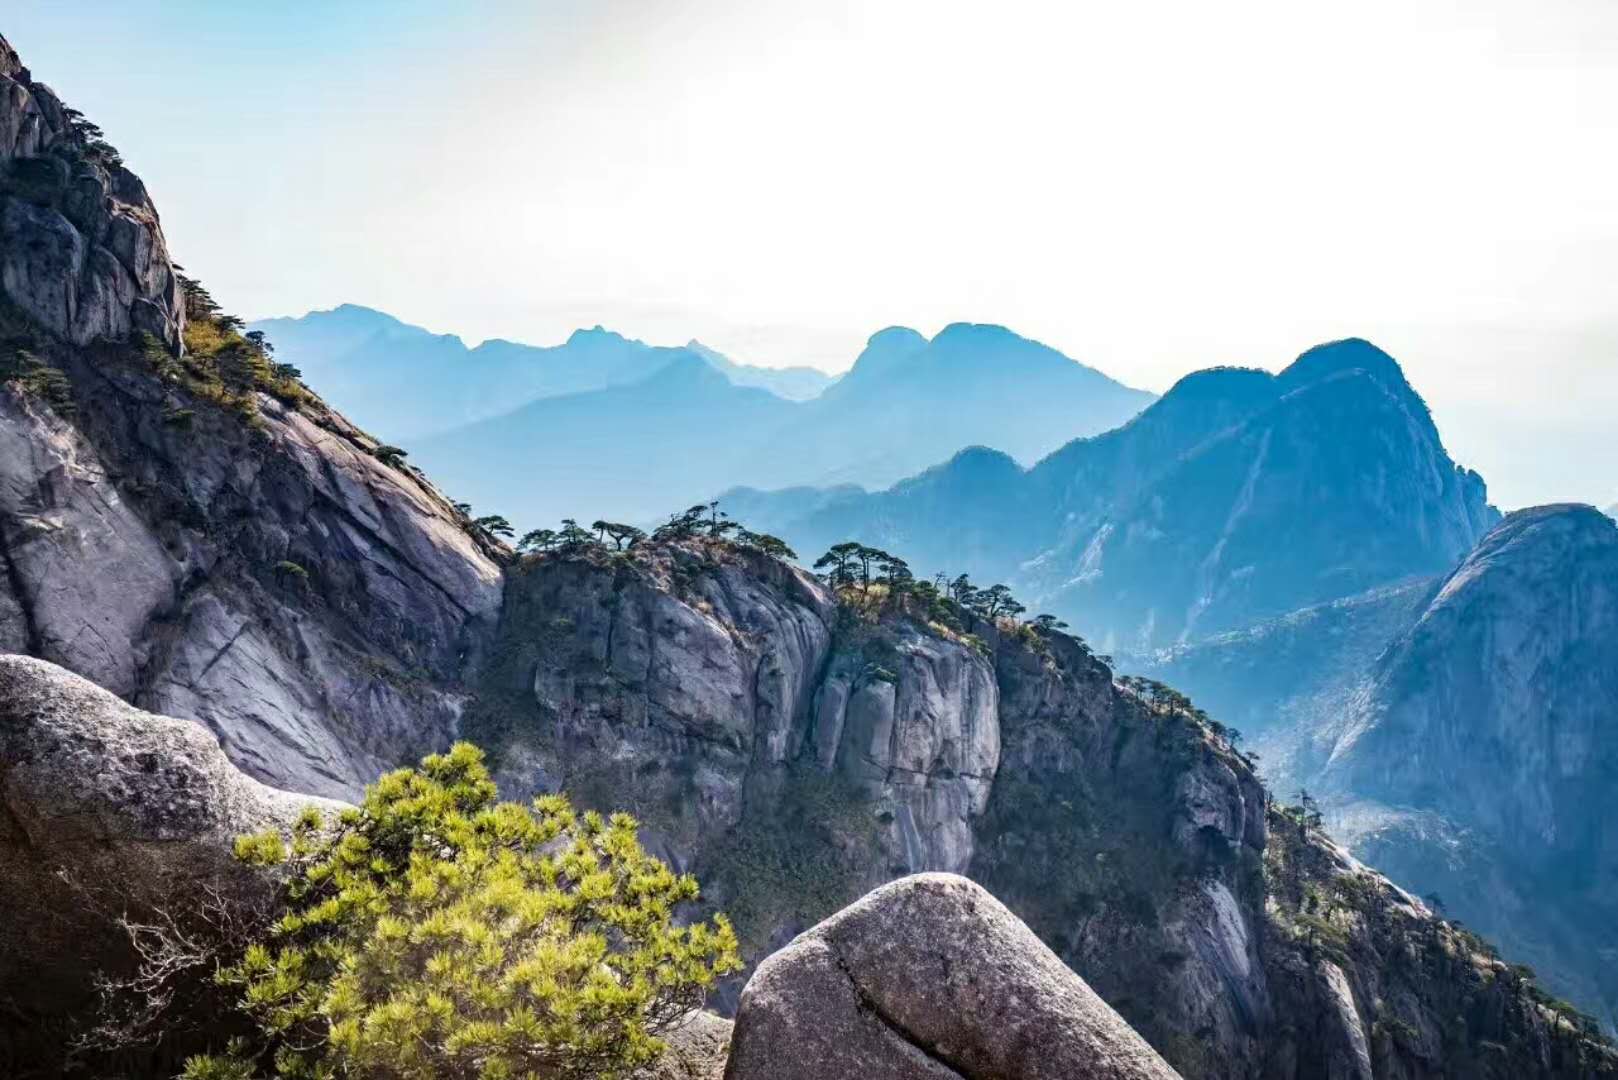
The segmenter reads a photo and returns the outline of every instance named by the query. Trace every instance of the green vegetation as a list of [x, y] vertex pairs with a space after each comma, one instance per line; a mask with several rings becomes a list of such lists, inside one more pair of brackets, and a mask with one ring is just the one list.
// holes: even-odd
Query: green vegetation
[[[597, 519], [586, 529], [574, 518], [563, 519], [559, 529], [542, 528], [524, 532], [515, 545], [520, 560], [528, 562], [554, 553], [569, 558], [590, 558], [628, 554], [687, 540], [706, 540], [784, 560], [797, 558], [795, 552], [779, 538], [747, 529], [712, 502], [694, 506], [672, 517], [649, 535], [634, 525]], [[470, 508], [457, 504], [464, 514], [470, 516]]]
[[401, 469], [405, 467], [405, 460], [408, 456], [408, 452], [396, 446], [386, 444], [379, 444], [371, 452], [374, 457], [390, 468]]
[[240, 1080], [268, 1074], [287, 1078], [615, 1078], [654, 1059], [663, 1049], [657, 1034], [703, 1000], [717, 978], [740, 967], [735, 936], [726, 918], [677, 927], [674, 908], [699, 898], [695, 879], [676, 875], [640, 848], [635, 820], [626, 815], [576, 814], [562, 796], [540, 797], [531, 807], [499, 801], [478, 749], [463, 742], [413, 768], [388, 773], [368, 790], [362, 806], [329, 819], [311, 808], [298, 822], [289, 848], [275, 831], [239, 839], [237, 856], [249, 865], [279, 869], [281, 884], [280, 915], [218, 978], [239, 992], [238, 1005], [254, 1024], [255, 1037], [235, 1040], [221, 1053], [192, 1057], [183, 1072], [187, 1080]]
[[77, 413], [71, 382], [62, 370], [46, 363], [28, 349], [15, 349], [8, 360], [0, 361], [0, 382], [15, 382], [24, 392], [44, 400], [59, 416], [70, 417]]
[[237, 317], [223, 313], [208, 291], [197, 281], [179, 273], [187, 323], [183, 332], [184, 356], [175, 357], [165, 345], [150, 334], [140, 334], [137, 345], [140, 357], [162, 380], [181, 385], [200, 400], [234, 411], [256, 427], [260, 422], [256, 395], [262, 391], [295, 408], [312, 399], [296, 367], [273, 361], [273, 347], [259, 331], [244, 333], [244, 323]]
[[1056, 778], [1011, 774], [998, 779], [979, 832], [987, 842], [981, 843], [972, 868], [973, 876], [1010, 903], [1060, 956], [1082, 955], [1088, 943], [1088, 929], [1097, 918], [1121, 919], [1151, 929], [1159, 924], [1158, 904], [1173, 896], [1182, 880], [1197, 868], [1160, 834], [1164, 823], [1152, 792], [1168, 797], [1166, 775], [1120, 776], [1109, 792], [1095, 792], [1078, 776]]
[[810, 926], [849, 904], [877, 882], [869, 879], [876, 860], [876, 824], [870, 799], [847, 778], [805, 764], [787, 769], [778, 798], [762, 810], [754, 812], [713, 848], [704, 865], [704, 877], [724, 884], [726, 907], [734, 920], [745, 953], [756, 956], [767, 946], [769, 933], [779, 926]]

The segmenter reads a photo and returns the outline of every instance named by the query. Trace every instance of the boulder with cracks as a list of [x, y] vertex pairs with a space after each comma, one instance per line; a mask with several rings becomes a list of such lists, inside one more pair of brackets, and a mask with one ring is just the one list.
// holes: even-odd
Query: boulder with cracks
[[980, 886], [954, 875], [924, 873], [886, 885], [804, 934], [761, 965], [742, 996], [726, 1078], [732, 1080], [810, 1080], [843, 1075], [879, 1080], [1172, 1080], [1179, 1075], [1016, 917]]

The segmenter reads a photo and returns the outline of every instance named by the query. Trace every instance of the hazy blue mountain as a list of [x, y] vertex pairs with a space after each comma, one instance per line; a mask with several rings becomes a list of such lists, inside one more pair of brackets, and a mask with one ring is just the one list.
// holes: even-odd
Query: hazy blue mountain
[[[277, 358], [298, 365], [308, 383], [385, 441], [403, 446], [454, 494], [529, 524], [551, 524], [551, 514], [639, 513], [655, 518], [731, 486], [885, 485], [973, 444], [995, 445], [1027, 463], [1077, 435], [1093, 434], [1126, 421], [1154, 398], [1001, 327], [954, 324], [930, 341], [912, 329], [891, 328], [874, 335], [850, 372], [838, 381], [810, 369], [764, 369], [738, 364], [696, 341], [682, 347], [649, 346], [600, 328], [577, 332], [562, 346], [542, 348], [492, 340], [470, 350], [454, 335], [434, 335], [373, 310], [347, 305], [327, 312], [255, 323], [277, 348]], [[700, 400], [682, 399], [676, 420], [703, 429], [696, 441], [715, 449], [661, 486], [648, 482], [689, 439], [652, 416], [657, 382], [636, 394], [587, 395], [641, 382], [689, 361], [721, 374]], [[494, 444], [522, 467], [537, 462], [558, 475], [595, 477], [583, 502], [573, 500], [568, 482], [540, 492], [529, 471], [479, 459]], [[595, 441], [561, 442], [543, 424], [587, 414], [596, 430], [611, 432], [609, 457], [599, 459]], [[580, 398], [552, 408], [527, 410], [526, 405], [563, 397]], [[768, 391], [784, 408], [761, 404], [756, 393]], [[638, 454], [646, 469], [628, 467]]]
[[[887, 483], [972, 443], [1004, 444], [1027, 459], [1080, 433], [1091, 433], [1126, 420], [1152, 398], [1003, 328], [957, 324], [930, 341], [913, 330], [894, 328], [875, 334], [850, 373], [812, 401], [794, 402], [773, 394], [781, 409], [759, 402], [758, 370], [737, 365], [698, 343], [674, 349], [650, 347], [603, 330], [577, 332], [562, 348], [543, 350], [494, 341], [468, 351], [457, 338], [431, 335], [364, 309], [344, 308], [301, 320], [262, 323], [282, 358], [300, 364], [309, 383], [334, 398], [351, 397], [350, 411], [385, 439], [401, 444], [451, 492], [526, 524], [550, 524], [557, 513], [659, 516], [736, 484], [767, 487], [844, 482]], [[658, 382], [635, 394], [606, 394], [689, 362], [722, 374], [699, 400], [684, 398], [667, 423], [653, 416]], [[595, 441], [561, 442], [546, 426], [558, 417], [586, 416], [593, 431], [612, 432], [604, 459]], [[580, 503], [566, 480], [540, 491], [526, 467], [535, 462], [557, 475], [594, 477]], [[692, 438], [715, 451], [701, 460], [687, 460], [667, 484], [650, 481]], [[603, 379], [611, 385], [576, 394], [557, 394], [577, 382]], [[788, 370], [785, 389], [802, 393], [812, 385]], [[482, 459], [495, 443], [511, 465]], [[472, 422], [444, 427], [442, 417], [469, 414]], [[526, 408], [562, 396], [578, 398], [550, 408]], [[681, 423], [701, 430], [690, 437], [675, 430]], [[499, 415], [480, 415], [502, 400]], [[410, 430], [427, 433], [414, 438], [394, 433]]]
[[991, 446], [1028, 465], [1075, 437], [1103, 432], [1126, 421], [1155, 400], [1152, 394], [1125, 386], [1051, 348], [998, 326], [961, 323], [949, 325], [930, 341], [914, 330], [897, 326], [874, 334], [848, 374], [797, 413], [794, 422], [759, 452], [754, 485], [858, 483], [868, 488], [885, 486], [943, 460], [968, 445]]
[[794, 366], [778, 368], [740, 364], [694, 339], [686, 344], [685, 348], [703, 357], [736, 384], [764, 389], [789, 400], [808, 400], [818, 396], [837, 381], [837, 377], [810, 366]]
[[744, 467], [749, 449], [781, 426], [796, 406], [760, 388], [736, 386], [696, 354], [685, 354], [641, 381], [590, 392], [539, 399], [512, 412], [410, 443], [411, 460], [454, 496], [483, 512], [500, 512], [525, 528], [553, 524], [565, 516], [648, 522], [672, 509], [701, 501]]
[[249, 328], [263, 331], [276, 348], [278, 359], [299, 366], [306, 381], [369, 431], [395, 444], [500, 414], [537, 399], [601, 389], [646, 378], [676, 359], [696, 355], [739, 385], [760, 387], [787, 398], [812, 397], [833, 380], [810, 368], [769, 369], [739, 364], [694, 340], [685, 347], [652, 346], [602, 328], [575, 331], [562, 346], [533, 346], [493, 338], [471, 349], [456, 335], [437, 335], [376, 310], [344, 304], [332, 310], [256, 321]]
[[734, 492], [726, 496], [806, 552], [849, 537], [904, 553], [923, 571], [967, 571], [980, 580], [1007, 580], [1030, 605], [1064, 616], [1106, 650], [1142, 651], [1249, 625], [1265, 618], [1452, 566], [1494, 522], [1481, 479], [1450, 461], [1425, 406], [1391, 357], [1364, 341], [1350, 340], [1313, 348], [1279, 375], [1243, 369], [1215, 369], [1190, 375], [1129, 424], [1098, 437], [1076, 440], [1025, 470], [1003, 455], [971, 450], [883, 492], [812, 496], [800, 492]]

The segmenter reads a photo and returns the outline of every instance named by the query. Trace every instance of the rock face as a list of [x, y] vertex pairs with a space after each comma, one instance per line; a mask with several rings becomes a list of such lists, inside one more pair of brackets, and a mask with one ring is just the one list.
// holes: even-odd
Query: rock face
[[29, 1043], [36, 1036], [49, 1045], [54, 1017], [84, 1003], [94, 971], [117, 967], [130, 948], [104, 912], [85, 898], [114, 887], [113, 910], [138, 912], [147, 905], [192, 895], [192, 884], [234, 878], [233, 839], [242, 833], [289, 827], [302, 806], [331, 803], [270, 788], [242, 775], [227, 759], [216, 739], [196, 723], [144, 713], [79, 677], [41, 660], [0, 655], [0, 925], [0, 1052], [16, 1075], [41, 1049]]
[[0, 640], [85, 675], [145, 708], [204, 722], [249, 774], [284, 787], [336, 797], [353, 797], [378, 771], [451, 741], [463, 697], [460, 685], [496, 615], [500, 598], [500, 569], [463, 531], [443, 498], [414, 476], [388, 467], [366, 452], [364, 438], [333, 413], [301, 413], [264, 396], [259, 427], [249, 427], [232, 411], [204, 406], [113, 353], [90, 354], [64, 348], [53, 355], [74, 381], [77, 415], [71, 419], [13, 385], [0, 389], [0, 548], [7, 573], [0, 585]]
[[561, 786], [588, 804], [631, 808], [662, 855], [697, 873], [711, 902], [735, 915], [748, 957], [756, 961], [864, 892], [900, 875], [928, 870], [962, 871], [994, 892], [1185, 1077], [1296, 1080], [1319, 1076], [1422, 1078], [1603, 1075], [1602, 1051], [1536, 1000], [1532, 990], [1421, 905], [1270, 805], [1250, 763], [1213, 732], [1184, 716], [1159, 713], [1114, 682], [1111, 670], [1073, 637], [974, 622], [976, 643], [902, 617], [864, 615], [836, 603], [820, 583], [780, 563], [721, 544], [697, 541], [621, 554], [529, 556], [513, 571], [490, 672], [464, 730], [497, 752], [502, 791]]
[[1618, 740], [1618, 525], [1589, 506], [1549, 506], [1512, 514], [1445, 580], [1424, 610], [1378, 661], [1368, 693], [1350, 709], [1319, 783], [1340, 800], [1345, 834], [1367, 852], [1392, 861], [1413, 887], [1440, 892], [1457, 914], [1545, 972], [1553, 984], [1612, 1023], [1618, 1015], [1618, 981], [1607, 958], [1618, 946], [1618, 902]]
[[1503, 944], [1512, 958], [1532, 963], [1554, 989], [1611, 1024], [1618, 1015], [1618, 986], [1604, 957], [1617, 913], [1609, 902], [1618, 868], [1607, 823], [1613, 812], [1612, 701], [1618, 698], [1618, 527], [1588, 506], [1551, 506], [1511, 514], [1448, 574], [1305, 611], [1171, 653], [1151, 673], [1188, 692], [1214, 714], [1246, 729], [1263, 756], [1267, 776], [1279, 790], [1311, 789], [1326, 800], [1331, 827], [1357, 854], [1419, 893], [1439, 895], [1454, 915]]
[[351, 798], [381, 770], [448, 743], [500, 603], [500, 567], [466, 532], [452, 506], [418, 475], [374, 458], [375, 442], [309, 395], [295, 407], [262, 393], [249, 394], [250, 413], [198, 395], [127, 342], [131, 330], [146, 330], [177, 348], [184, 322], [173, 269], [145, 189], [0, 43], [0, 200], [6, 232], [0, 256], [7, 305], [0, 305], [0, 369], [25, 347], [69, 385], [66, 398], [30, 393], [22, 381], [0, 382], [0, 647], [47, 658], [148, 709], [204, 722], [250, 775], [295, 790]]
[[858, 1076], [878, 1080], [1017, 1077], [1023, 1080], [1171, 1080], [1178, 1075], [1022, 923], [981, 887], [955, 875], [925, 874], [890, 883], [802, 935], [762, 964], [743, 994], [726, 1077], [730, 1080], [815, 1080], [829, 1076]]
[[636, 1074], [634, 1080], [721, 1080], [726, 1064], [732, 1032], [732, 1022], [708, 1012], [695, 1012], [686, 1017], [677, 1027], [661, 1036], [667, 1044], [667, 1050], [659, 1060]]
[[861, 838], [873, 844], [870, 860], [878, 883], [891, 873], [965, 869], [972, 855], [971, 821], [983, 812], [999, 757], [998, 690], [991, 661], [970, 646], [902, 626], [874, 626], [849, 618], [819, 581], [776, 560], [721, 545], [697, 543], [649, 550], [635, 559], [547, 558], [523, 564], [510, 578], [495, 662], [467, 732], [504, 746], [503, 791], [561, 786], [602, 799], [632, 791], [633, 807], [671, 842], [679, 860], [691, 859], [741, 824], [748, 808], [774, 807], [804, 773], [861, 797]]
[[45, 86], [34, 81], [9, 44], [0, 37], [0, 294], [59, 336], [80, 346], [96, 339], [123, 341], [134, 331], [146, 331], [177, 349], [184, 320], [178, 280], [170, 262], [157, 214], [141, 180], [119, 163], [117, 155]]

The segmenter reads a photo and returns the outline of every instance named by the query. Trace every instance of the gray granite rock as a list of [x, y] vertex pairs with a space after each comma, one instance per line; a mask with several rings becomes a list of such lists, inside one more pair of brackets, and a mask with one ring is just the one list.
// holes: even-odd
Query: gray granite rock
[[169, 258], [158, 216], [142, 183], [115, 160], [89, 146], [49, 87], [34, 81], [9, 45], [0, 37], [0, 291], [12, 303], [64, 339], [82, 345], [98, 339], [122, 341], [134, 331], [148, 331], [172, 348], [179, 349], [184, 319], [179, 283]]
[[817, 1080], [832, 1076], [856, 1076], [879, 1080], [966, 1078], [970, 1080], [1169, 1080], [1178, 1076], [1128, 1025], [1009, 911], [979, 886], [954, 875], [922, 874], [890, 883], [806, 933], [761, 965], [741, 997], [727, 1080]]
[[129, 945], [112, 924], [109, 911], [132, 911], [190, 896], [194, 884], [239, 880], [232, 849], [236, 836], [269, 828], [287, 829], [305, 805], [335, 810], [339, 804], [270, 788], [241, 774], [224, 755], [217, 740], [197, 723], [144, 713], [80, 677], [39, 659], [0, 655], [0, 902], [0, 999], [31, 1015], [82, 1002], [95, 970], [117, 966]]

